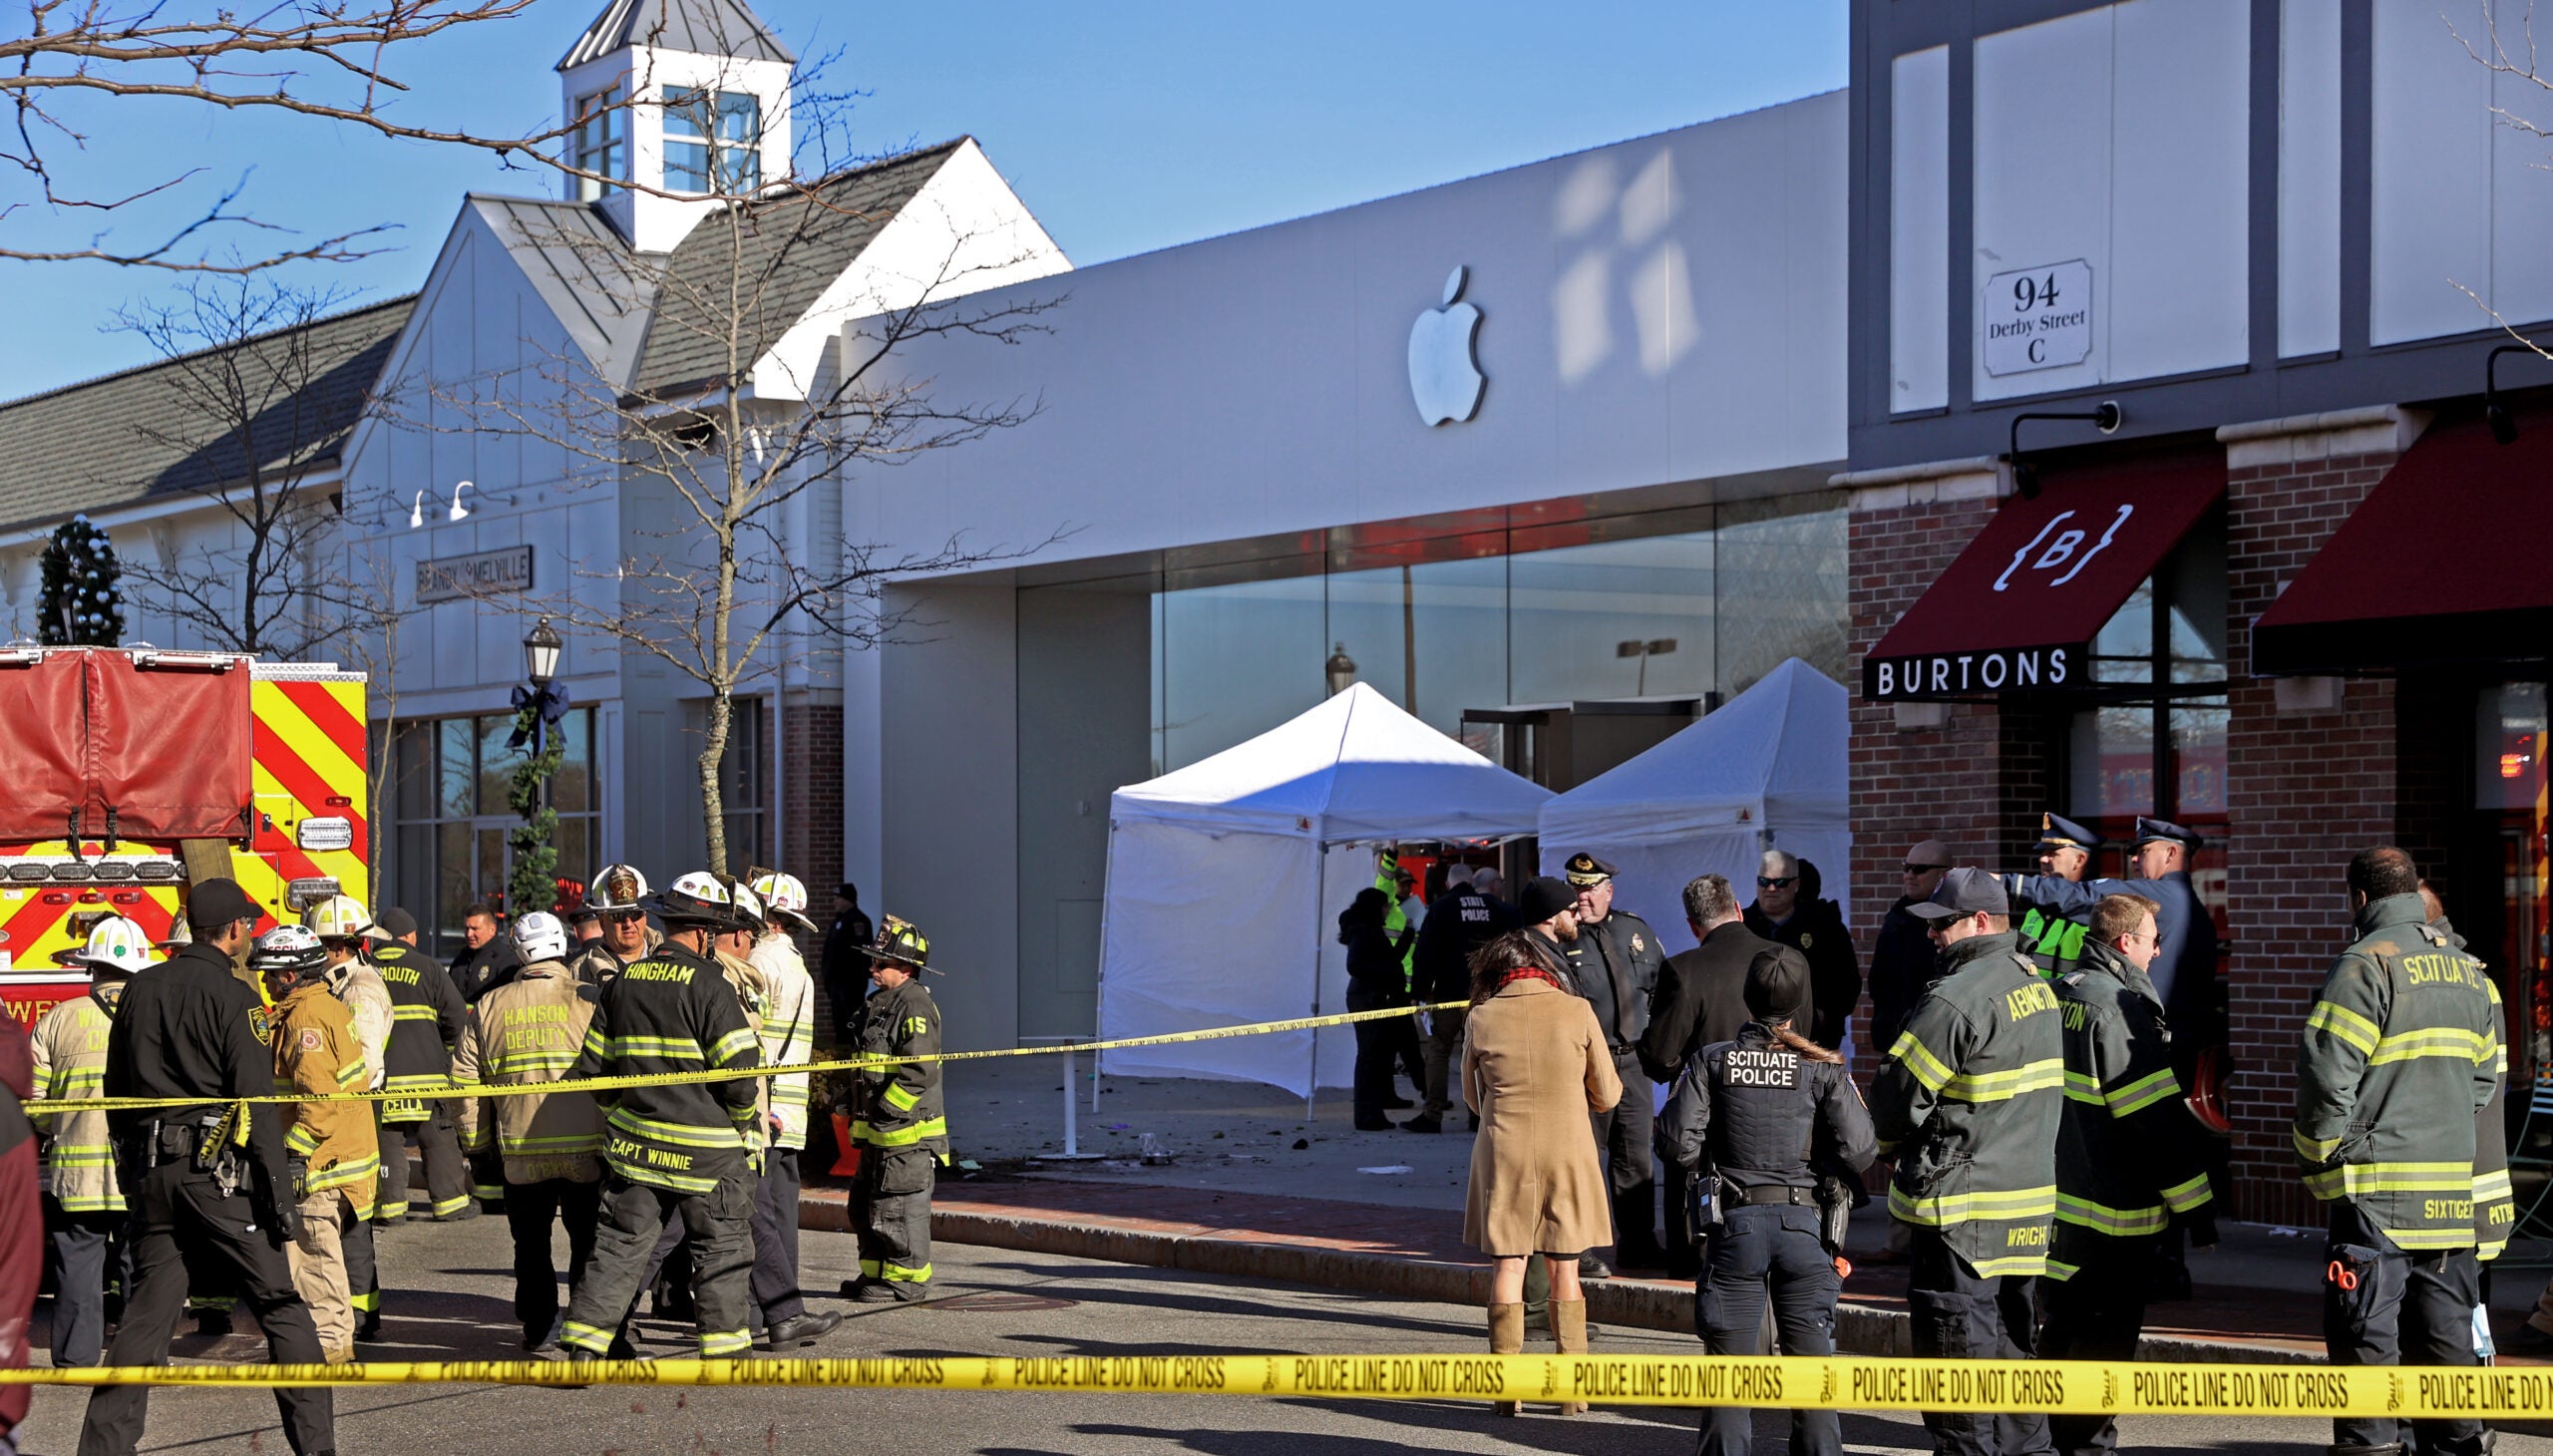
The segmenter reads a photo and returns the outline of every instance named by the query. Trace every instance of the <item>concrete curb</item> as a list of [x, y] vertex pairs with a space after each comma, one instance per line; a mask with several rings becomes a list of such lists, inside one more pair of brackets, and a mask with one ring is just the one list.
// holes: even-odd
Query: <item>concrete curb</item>
[[[932, 1212], [933, 1241], [1267, 1280], [1472, 1306], [1487, 1302], [1489, 1269], [1476, 1264], [1391, 1256], [1230, 1235], [1192, 1235], [1131, 1229], [1058, 1217], [995, 1215], [941, 1208]], [[1688, 1333], [1694, 1329], [1694, 1291], [1686, 1285], [1627, 1277], [1586, 1282], [1589, 1319], [1604, 1324]], [[2321, 1353], [2277, 1345], [2150, 1335], [2139, 1345], [2138, 1358], [2160, 1363], [2324, 1364]], [[1911, 1355], [1910, 1318], [1906, 1311], [1847, 1302], [1837, 1308], [1837, 1343], [1843, 1353], [1883, 1356]], [[801, 1227], [826, 1232], [848, 1232], [847, 1204], [841, 1196], [812, 1191], [802, 1197]]]

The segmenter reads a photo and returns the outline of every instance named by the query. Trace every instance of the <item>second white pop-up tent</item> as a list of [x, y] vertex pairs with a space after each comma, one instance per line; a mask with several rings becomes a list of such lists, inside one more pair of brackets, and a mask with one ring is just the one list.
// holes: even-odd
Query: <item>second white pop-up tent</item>
[[1726, 704], [1658, 745], [1544, 804], [1539, 824], [1539, 851], [1545, 874], [1557, 874], [1569, 856], [1585, 850], [1617, 866], [1616, 903], [1649, 921], [1670, 953], [1693, 945], [1681, 908], [1682, 887], [1699, 874], [1720, 873], [1737, 889], [1741, 904], [1751, 902], [1762, 850], [1775, 847], [1816, 863], [1823, 878], [1822, 897], [1848, 905], [1847, 737], [1848, 697], [1845, 688], [1793, 657]]
[[[1437, 841], [1495, 842], [1532, 833], [1550, 792], [1507, 771], [1415, 718], [1369, 686], [1356, 684], [1297, 717], [1234, 748], [1113, 795], [1099, 993], [1099, 1034], [1107, 1040], [1291, 1018], [1344, 1010], [1345, 962], [1335, 936], [1335, 916], [1374, 877], [1372, 850], [1386, 844]], [[1347, 1086], [1353, 1061], [1352, 1027], [1335, 1027], [1106, 1051], [1105, 1073], [1221, 1077], [1259, 1081], [1307, 1097], [1315, 1086]]]

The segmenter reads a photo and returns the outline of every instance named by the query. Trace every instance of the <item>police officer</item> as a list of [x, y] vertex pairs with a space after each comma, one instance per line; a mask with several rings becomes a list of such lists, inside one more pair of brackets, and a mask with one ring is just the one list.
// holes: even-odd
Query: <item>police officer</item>
[[[1812, 1010], [1811, 973], [1805, 958], [1787, 946], [1762, 949], [1747, 968], [1742, 997], [1750, 1019], [1733, 1039], [1704, 1047], [1686, 1063], [1665, 1110], [1658, 1141], [1667, 1159], [1695, 1177], [1717, 1174], [1716, 1229], [1708, 1232], [1706, 1261], [1696, 1304], [1698, 1329], [1711, 1355], [1758, 1355], [1768, 1280], [1783, 1352], [1793, 1355], [1831, 1355], [1840, 1275], [1824, 1234], [1819, 1184], [1867, 1168], [1877, 1152], [1871, 1121], [1839, 1053], [1812, 1043], [1792, 1027]], [[1721, 1404], [1706, 1411], [1698, 1450], [1705, 1456], [1744, 1456], [1753, 1449], [1750, 1408]], [[1792, 1456], [1830, 1456], [1841, 1451], [1839, 1416], [1833, 1410], [1794, 1410]]]
[[[633, 1303], [650, 1258], [667, 1221], [678, 1218], [691, 1240], [699, 1346], [703, 1357], [734, 1356], [750, 1348], [750, 1221], [754, 1188], [764, 1140], [756, 1109], [759, 1082], [741, 1074], [729, 1081], [641, 1086], [596, 1094], [607, 1110], [601, 1224], [585, 1276], [572, 1290], [559, 1341], [578, 1362], [604, 1357]], [[694, 872], [644, 903], [667, 926], [664, 940], [649, 957], [625, 968], [603, 988], [570, 1080], [716, 1070], [749, 1073], [761, 1065], [758, 1041], [713, 954], [713, 938], [741, 920], [727, 880]]]
[[2141, 816], [2134, 826], [2134, 878], [2073, 882], [2050, 875], [2007, 878], [2007, 892], [2055, 915], [2088, 914], [2093, 904], [2107, 894], [2132, 894], [2157, 902], [2159, 943], [2149, 978], [2167, 1008], [2167, 1023], [2173, 1032], [2175, 1072], [2188, 1086], [2199, 1054], [2222, 1041], [2217, 1008], [2217, 968], [2219, 949], [2213, 918], [2195, 890], [2190, 871], [2203, 839], [2181, 825]]
[[[2329, 1206], [2325, 1306], [2328, 1358], [2337, 1365], [2474, 1366], [2473, 1319], [2479, 1299], [2475, 1218], [2476, 1115], [2497, 1097], [2505, 1069], [2495, 987], [2478, 962], [2426, 919], [2415, 868], [2406, 852], [2388, 845], [2362, 851], [2349, 865], [2347, 880], [2359, 937], [2336, 961], [2305, 1024], [2299, 1058], [2298, 1109], [2293, 1135], [2310, 1191]], [[2336, 1420], [2333, 1456], [2401, 1456], [2406, 1432], [2388, 1415]], [[2445, 1456], [2479, 1456], [2491, 1442], [2479, 1420], [2442, 1418], [2412, 1423], [2420, 1451]]]
[[63, 964], [86, 966], [93, 981], [87, 993], [58, 1003], [39, 1019], [31, 1035], [35, 1092], [28, 1109], [47, 1134], [44, 1157], [46, 1223], [49, 1230], [48, 1271], [57, 1289], [51, 1346], [56, 1366], [95, 1365], [103, 1351], [110, 1266], [124, 1247], [126, 1200], [117, 1179], [107, 1112], [76, 1110], [76, 1102], [101, 1098], [106, 1056], [116, 1006], [130, 976], [155, 963], [148, 936], [134, 920], [112, 914], [93, 925], [81, 949], [56, 956]]
[[[2032, 1284], [2045, 1270], [2049, 1228], [2057, 1203], [2053, 1157], [2065, 1084], [2059, 1006], [2054, 990], [2019, 951], [2001, 879], [1983, 870], [1958, 867], [1944, 877], [1932, 900], [1909, 910], [1932, 925], [1944, 974], [1912, 1011], [1873, 1082], [1870, 1106], [1881, 1147], [1896, 1157], [1889, 1200], [1892, 1217], [1909, 1228], [1909, 1299], [1913, 1348], [1920, 1357], [2006, 1359], [2029, 1357], [2034, 1341]], [[2050, 1451], [2044, 1415], [1926, 1412], [1925, 1421], [1941, 1456], [2013, 1456]]]
[[[563, 1225], [569, 1244], [569, 1285], [581, 1284], [596, 1239], [604, 1132], [601, 1113], [590, 1093], [572, 1091], [462, 1099], [459, 1114], [459, 1134], [473, 1153], [495, 1156], [506, 1186], [504, 1204], [514, 1246], [515, 1308], [527, 1352], [549, 1346], [557, 1316], [556, 1273], [552, 1255], [552, 1225]], [[556, 917], [543, 910], [518, 916], [509, 930], [523, 964], [514, 978], [484, 994], [470, 1012], [451, 1066], [455, 1081], [504, 1087], [559, 1081], [577, 1059], [592, 1016], [597, 993], [574, 978], [563, 960], [570, 946]]]
[[[850, 1200], [850, 1214], [859, 1242], [861, 1276], [843, 1284], [842, 1293], [866, 1304], [926, 1299], [932, 1273], [928, 1215], [936, 1165], [947, 1160], [948, 1149], [939, 1061], [899, 1061], [857, 1073], [852, 1133], [862, 1157]], [[861, 1056], [936, 1057], [941, 1045], [941, 1016], [920, 979], [928, 967], [928, 941], [916, 926], [889, 914], [871, 951], [876, 992], [867, 999], [858, 1027], [857, 1050]]]
[[[2157, 942], [2156, 903], [2137, 896], [2112, 895], [2095, 904], [2074, 965], [2054, 982], [2062, 1013], [2066, 1092], [2057, 1148], [2057, 1217], [2043, 1296], [2046, 1315], [2039, 1352], [2050, 1359], [2127, 1360], [2135, 1358], [2162, 1233], [2177, 1222], [2202, 1249], [2216, 1243], [2215, 1219], [2199, 1127], [2181, 1113], [2161, 1003], [2145, 974]], [[2115, 1449], [2115, 1421], [2106, 1415], [2051, 1416], [2051, 1439], [2064, 1456], [2095, 1456]]]
[[1612, 1109], [1591, 1114], [1599, 1153], [1607, 1165], [1619, 1264], [1643, 1268], [1663, 1268], [1665, 1255], [1656, 1233], [1652, 1085], [1640, 1065], [1639, 1045], [1648, 1023], [1653, 994], [1665, 957], [1654, 930], [1641, 917], [1614, 906], [1616, 867], [1582, 851], [1565, 862], [1564, 879], [1576, 896], [1573, 910], [1580, 930], [1564, 951], [1579, 993], [1590, 1002], [1628, 1092]]
[[412, 1138], [424, 1157], [430, 1216], [441, 1222], [476, 1217], [469, 1172], [448, 1102], [452, 1053], [460, 1038], [465, 1009], [461, 995], [440, 963], [372, 921], [361, 902], [341, 894], [311, 908], [304, 920], [328, 946], [332, 959], [362, 958], [382, 981], [391, 1004], [392, 1025], [385, 1053], [385, 1090], [410, 1094], [406, 1099], [375, 1103], [383, 1162], [382, 1189], [375, 1218], [384, 1223], [398, 1222], [410, 1215], [408, 1140]]
[[[325, 1356], [331, 1363], [350, 1360], [357, 1334], [346, 1240], [366, 1235], [381, 1174], [373, 1114], [363, 1103], [302, 1101], [284, 1107], [287, 1171], [299, 1218], [288, 1260], [296, 1286], [310, 1308]], [[272, 1039], [274, 1076], [279, 1089], [322, 1097], [361, 1089], [369, 1074], [349, 1011], [327, 989], [328, 951], [306, 926], [280, 926], [257, 939], [249, 960], [274, 1000]]]
[[[2020, 945], [2043, 974], [2055, 979], [2069, 973], [2080, 958], [2088, 924], [2088, 909], [2064, 914], [2031, 903], [2015, 902], [2021, 912], [2018, 930]], [[2085, 881], [2093, 852], [2099, 848], [2099, 838], [2083, 826], [2051, 812], [2043, 812], [2041, 834], [2034, 850], [2041, 875], [2076, 885]]]
[[[272, 1093], [273, 1057], [261, 1034], [259, 998], [232, 973], [233, 956], [247, 946], [260, 910], [234, 881], [216, 878], [194, 886], [187, 905], [195, 941], [127, 987], [110, 1036], [104, 1095], [173, 1100], [176, 1106], [109, 1113], [131, 1211], [137, 1278], [108, 1357], [113, 1365], [161, 1365], [188, 1287], [188, 1264], [219, 1273], [243, 1296], [277, 1363], [319, 1364], [323, 1353], [309, 1312], [295, 1288], [284, 1251], [295, 1235], [297, 1219], [286, 1178], [281, 1120], [274, 1104], [244, 1105], [233, 1099]], [[83, 1456], [131, 1456], [146, 1424], [148, 1386], [99, 1387], [89, 1401], [79, 1448]], [[334, 1452], [332, 1401], [325, 1387], [279, 1387], [274, 1391], [289, 1446], [299, 1456]]]

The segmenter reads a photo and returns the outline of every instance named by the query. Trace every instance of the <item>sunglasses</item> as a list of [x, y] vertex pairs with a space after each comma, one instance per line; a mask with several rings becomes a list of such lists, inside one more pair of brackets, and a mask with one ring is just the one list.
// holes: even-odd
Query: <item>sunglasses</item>
[[1764, 889], [1777, 888], [1791, 885], [1796, 883], [1798, 877], [1774, 878], [1758, 876], [1756, 882], [1757, 886]]
[[603, 922], [611, 924], [627, 924], [645, 919], [643, 911], [631, 910], [606, 912], [598, 916]]
[[1951, 867], [1944, 865], [1937, 865], [1906, 863], [1901, 868], [1903, 873], [1907, 875], [1916, 875], [1946, 870]]

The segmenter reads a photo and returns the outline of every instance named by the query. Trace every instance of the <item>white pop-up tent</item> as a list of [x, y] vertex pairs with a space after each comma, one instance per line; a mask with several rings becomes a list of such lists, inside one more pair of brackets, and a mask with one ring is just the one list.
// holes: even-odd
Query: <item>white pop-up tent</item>
[[[1372, 848], [1402, 841], [1497, 841], [1531, 833], [1550, 792], [1497, 766], [1409, 714], [1367, 685], [1356, 684], [1288, 722], [1212, 757], [1113, 795], [1099, 993], [1099, 1034], [1105, 1040], [1299, 1017], [1344, 1010], [1344, 953], [1335, 936], [1336, 915], [1374, 877]], [[1106, 1051], [1105, 1073], [1244, 1078], [1308, 1096], [1314, 1086], [1348, 1086], [1353, 1060], [1352, 1027], [1337, 1027]]]
[[1815, 863], [1822, 877], [1822, 896], [1848, 905], [1847, 739], [1848, 697], [1845, 688], [1793, 657], [1725, 705], [1660, 744], [1544, 804], [1539, 824], [1539, 849], [1545, 873], [1557, 875], [1568, 856], [1585, 850], [1617, 866], [1616, 903], [1649, 920], [1670, 952], [1693, 945], [1681, 909], [1682, 888], [1705, 872], [1724, 875], [1750, 904], [1763, 850], [1776, 847]]

